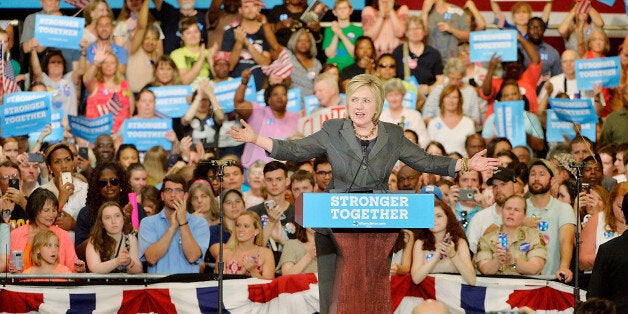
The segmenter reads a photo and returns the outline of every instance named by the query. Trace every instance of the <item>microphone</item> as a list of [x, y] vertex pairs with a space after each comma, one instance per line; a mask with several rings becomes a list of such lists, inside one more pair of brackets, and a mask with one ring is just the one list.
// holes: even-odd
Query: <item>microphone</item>
[[369, 141], [367, 140], [361, 140], [360, 138], [360, 145], [362, 149], [363, 155], [363, 156], [360, 163], [358, 168], [353, 178], [351, 184], [346, 188], [345, 193], [349, 192], [354, 184], [361, 167], [365, 164], [365, 160], [367, 156], [367, 150], [369, 145]]
[[212, 166], [212, 167], [223, 166], [232, 166], [236, 165], [236, 161], [232, 160], [206, 160], [204, 161], [199, 161], [198, 164], [208, 164]]

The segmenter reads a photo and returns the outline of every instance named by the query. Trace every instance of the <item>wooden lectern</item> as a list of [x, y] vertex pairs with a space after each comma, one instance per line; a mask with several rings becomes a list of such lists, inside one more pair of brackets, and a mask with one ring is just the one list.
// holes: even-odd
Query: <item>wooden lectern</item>
[[317, 228], [330, 228], [337, 243], [338, 249], [331, 302], [329, 313], [392, 313], [390, 284], [390, 265], [389, 256], [400, 230], [404, 228], [432, 228], [434, 221], [434, 200], [432, 194], [368, 194], [324, 193], [304, 193], [296, 200], [295, 220], [304, 227]]

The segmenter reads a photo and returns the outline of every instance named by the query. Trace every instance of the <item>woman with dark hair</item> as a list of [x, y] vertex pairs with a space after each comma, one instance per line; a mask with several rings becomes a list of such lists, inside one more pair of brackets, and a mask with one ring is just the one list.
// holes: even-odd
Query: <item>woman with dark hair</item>
[[55, 224], [68, 232], [74, 238], [74, 231], [79, 212], [85, 205], [88, 191], [88, 184], [75, 176], [74, 155], [71, 149], [65, 144], [59, 143], [49, 146], [45, 151], [45, 162], [49, 173], [52, 174], [52, 179], [42, 186], [42, 188], [49, 190], [58, 198], [60, 212]]
[[[87, 202], [86, 206], [82, 208], [78, 216], [75, 230], [76, 234], [75, 239], [78, 254], [83, 255], [85, 252], [85, 248], [90, 231], [96, 221], [99, 208], [106, 202], [110, 201], [118, 203], [123, 209], [125, 221], [130, 222], [131, 220], [132, 206], [128, 199], [128, 194], [133, 191], [128, 179], [126, 173], [119, 163], [113, 162], [105, 162], [97, 165], [91, 175], [87, 197]], [[141, 204], [138, 204], [138, 211], [140, 220], [147, 216]], [[125, 232], [132, 231], [127, 228]]]
[[[255, 104], [244, 100], [245, 87], [251, 77], [251, 72], [245, 70], [242, 74], [242, 82], [236, 92], [234, 101], [236, 113], [262, 135], [274, 138], [286, 138], [297, 132], [300, 112], [291, 112], [286, 110], [288, 98], [287, 97], [287, 87], [282, 84], [271, 85], [265, 89], [264, 96], [266, 106]], [[267, 157], [263, 149], [251, 143], [246, 143], [241, 161], [243, 166], [247, 168], [254, 162], [261, 159], [266, 162], [273, 160]]]
[[298, 224], [294, 224], [296, 229], [296, 238], [288, 240], [284, 245], [281, 253], [281, 257], [277, 265], [277, 270], [280, 270], [282, 275], [308, 273], [317, 273], [317, 260], [315, 242], [315, 231], [311, 228], [304, 228]]
[[77, 87], [81, 82], [80, 80], [85, 70], [80, 66], [72, 71], [68, 71], [68, 65], [63, 55], [60, 50], [49, 50], [46, 55], [43, 61], [43, 66], [41, 65], [35, 47], [31, 52], [30, 61], [31, 71], [33, 75], [33, 81], [42, 82], [46, 85], [47, 89], [52, 92], [53, 102], [53, 109], [63, 109], [65, 115], [77, 115], [78, 111], [77, 96]]
[[114, 161], [119, 162], [124, 169], [128, 169], [131, 164], [139, 163], [139, 152], [134, 144], [121, 144], [118, 148], [114, 157]]
[[427, 128], [430, 138], [443, 144], [448, 154], [455, 152], [461, 153], [465, 158], [467, 154], [465, 147], [465, 143], [468, 136], [475, 133], [475, 125], [473, 120], [463, 114], [463, 98], [462, 93], [457, 85], [447, 85], [443, 89], [439, 98], [440, 116], [430, 119]]
[[181, 80], [179, 76], [179, 72], [177, 66], [174, 62], [169, 55], [164, 54], [155, 62], [153, 75], [153, 79], [152, 83], [147, 84], [150, 86], [164, 86], [177, 85], [181, 84]]
[[340, 83], [341, 91], [345, 91], [347, 85], [352, 78], [360, 74], [374, 74], [376, 69], [376, 54], [374, 42], [370, 37], [365, 36], [361, 36], [356, 39], [354, 54], [355, 63], [352, 64], [344, 68], [340, 73]]
[[[231, 235], [235, 232], [235, 220], [246, 210], [244, 200], [241, 192], [237, 190], [233, 189], [224, 192], [221, 198], [222, 206], [224, 212], [224, 216], [223, 220], [224, 224], [223, 231], [223, 243], [225, 243], [229, 240]], [[215, 263], [218, 257], [219, 249], [220, 224], [210, 226], [210, 239], [209, 248], [205, 258], [205, 261], [209, 263]]]
[[415, 284], [419, 284], [431, 273], [439, 273], [443, 272], [452, 273], [460, 273], [464, 281], [470, 285], [474, 285], [476, 281], [476, 276], [465, 234], [451, 208], [441, 201], [435, 198], [434, 215], [434, 227], [429, 229], [418, 229], [416, 233], [416, 239], [413, 251], [413, 258], [411, 272], [412, 280]]
[[18, 270], [13, 267], [16, 265], [9, 265], [9, 271], [12, 272], [26, 270], [31, 266], [31, 259], [28, 253], [32, 245], [35, 235], [41, 231], [46, 230], [52, 231], [59, 237], [59, 263], [64, 265], [75, 272], [85, 272], [85, 263], [77, 258], [71, 238], [67, 231], [60, 228], [55, 225], [59, 206], [58, 200], [52, 192], [42, 188], [37, 188], [30, 196], [26, 206], [25, 210], [29, 219], [29, 223], [13, 230], [10, 235], [11, 248], [11, 252], [18, 251], [23, 251], [23, 270]]
[[142, 264], [139, 259], [139, 247], [137, 238], [132, 234], [123, 232], [126, 226], [129, 230], [128, 222], [125, 222], [123, 210], [118, 203], [109, 201], [105, 203], [99, 208], [95, 222], [92, 228], [86, 250], [86, 260], [91, 273], [142, 273]]
[[557, 199], [568, 204], [573, 207], [576, 197], [578, 194], [578, 187], [576, 183], [575, 179], [570, 178], [563, 181], [558, 190]]
[[217, 45], [208, 50], [202, 42], [203, 36], [199, 27], [200, 25], [195, 16], [191, 17], [184, 17], [180, 22], [180, 28], [182, 47], [171, 52], [170, 56], [177, 66], [183, 84], [192, 84], [195, 80], [205, 78], [211, 78], [211, 66], [213, 63], [213, 58], [216, 53]]

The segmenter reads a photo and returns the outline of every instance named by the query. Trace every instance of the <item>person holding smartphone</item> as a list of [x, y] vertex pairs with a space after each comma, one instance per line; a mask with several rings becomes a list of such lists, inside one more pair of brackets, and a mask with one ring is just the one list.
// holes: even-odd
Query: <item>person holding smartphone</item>
[[65, 144], [58, 143], [50, 146], [46, 149], [44, 156], [46, 164], [50, 173], [52, 173], [53, 179], [41, 187], [48, 190], [58, 197], [59, 205], [60, 210], [55, 224], [62, 229], [68, 231], [74, 240], [74, 230], [78, 214], [81, 208], [86, 204], [88, 185], [79, 179], [73, 177], [74, 169], [74, 156], [70, 148]]
[[0, 199], [0, 208], [3, 212], [3, 216], [9, 216], [6, 220], [12, 230], [23, 225], [25, 225], [28, 220], [24, 209], [26, 206], [26, 199], [20, 190], [19, 185], [21, 173], [18, 165], [13, 162], [7, 160], [0, 163], [0, 191], [2, 192], [2, 196]]

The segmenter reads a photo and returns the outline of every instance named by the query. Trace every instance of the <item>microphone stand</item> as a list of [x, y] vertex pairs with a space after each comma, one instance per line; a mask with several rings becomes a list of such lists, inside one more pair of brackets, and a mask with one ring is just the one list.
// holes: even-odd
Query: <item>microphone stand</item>
[[580, 233], [581, 226], [580, 201], [580, 192], [582, 189], [582, 175], [583, 167], [584, 163], [574, 163], [573, 167], [576, 171], [576, 183], [578, 192], [576, 196], [576, 219], [575, 242], [575, 247], [574, 254], [575, 258], [574, 265], [575, 266], [574, 273], [574, 310], [580, 301], [579, 272], [580, 272], [579, 267], [580, 238], [581, 232]]
[[[218, 297], [218, 313], [222, 314], [223, 306], [224, 275], [223, 276], [224, 268], [223, 249], [224, 245], [223, 241], [224, 223], [224, 212], [222, 199], [220, 201], [219, 220], [219, 224], [220, 228], [219, 233], [219, 242], [218, 267], [218, 286], [219, 290]], [[211, 165], [215, 167], [219, 182], [220, 190], [220, 195], [222, 198], [223, 191], [224, 170], [225, 164], [216, 163], [216, 164]]]

